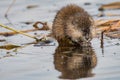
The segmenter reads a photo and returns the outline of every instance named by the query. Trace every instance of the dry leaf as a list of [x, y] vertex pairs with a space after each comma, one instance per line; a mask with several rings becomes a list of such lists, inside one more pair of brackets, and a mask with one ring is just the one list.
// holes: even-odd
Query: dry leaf
[[7, 44], [7, 45], [0, 46], [0, 49], [4, 49], [9, 50], [20, 47], [21, 46], [11, 44]]

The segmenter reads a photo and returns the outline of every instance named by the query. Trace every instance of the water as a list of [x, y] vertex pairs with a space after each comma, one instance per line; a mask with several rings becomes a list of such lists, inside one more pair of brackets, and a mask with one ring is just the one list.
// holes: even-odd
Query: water
[[[119, 80], [120, 78], [120, 39], [111, 39], [107, 37], [105, 37], [104, 42], [104, 49], [100, 48], [100, 38], [94, 38], [91, 42], [91, 46], [82, 48], [83, 49], [79, 48], [58, 47], [58, 45], [56, 41], [55, 41], [51, 44], [55, 44], [55, 46], [36, 46], [33, 44], [28, 45], [24, 46], [24, 44], [34, 42], [34, 39], [29, 38], [20, 34], [8, 37], [0, 36], [0, 39], [4, 39], [7, 41], [1, 42], [0, 41], [0, 45], [9, 44], [13, 44], [25, 47], [21, 48], [13, 49], [10, 50], [0, 49], [0, 80], [48, 80], [53, 79], [51, 80], [68, 79], [72, 79], [93, 80]], [[22, 29], [29, 29], [33, 28], [32, 24], [28, 25], [21, 22], [23, 22], [32, 21], [30, 22], [43, 21], [52, 22], [56, 13], [61, 7], [66, 5], [67, 4], [74, 3], [80, 5], [92, 15], [94, 19], [113, 19], [120, 18], [117, 16], [105, 17], [99, 17], [95, 16], [100, 12], [96, 9], [98, 9], [100, 5], [106, 3], [113, 2], [113, 0], [101, 0], [100, 1], [94, 0], [62, 0], [58, 1], [48, 0], [16, 0], [15, 4], [14, 5], [8, 14], [8, 17], [14, 25], [14, 26], [8, 23], [10, 22], [4, 17], [4, 13], [5, 13], [8, 6], [12, 1], [13, 0], [1, 0], [0, 3], [0, 23], [6, 24], [19, 30]], [[112, 12], [116, 13], [120, 13], [120, 10], [112, 10], [108, 11], [104, 11], [110, 13]], [[38, 5], [38, 7], [29, 9], [26, 7], [30, 5]], [[34, 31], [36, 32], [31, 32], [28, 34], [34, 35], [34, 33], [45, 33], [47, 32], [42, 32]], [[3, 28], [0, 28], [0, 32], [8, 31], [10, 31]], [[84, 2], [89, 2], [92, 4], [90, 5], [84, 6]], [[114, 0], [115, 1], [120, 1], [118, 0]]]

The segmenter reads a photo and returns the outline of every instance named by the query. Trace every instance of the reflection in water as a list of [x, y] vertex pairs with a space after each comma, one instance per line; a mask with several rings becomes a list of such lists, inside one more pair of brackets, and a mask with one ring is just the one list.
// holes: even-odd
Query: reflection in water
[[57, 48], [55, 53], [54, 56], [54, 61], [55, 69], [61, 72], [61, 76], [60, 74], [59, 78], [64, 79], [75, 79], [87, 77], [91, 77], [95, 75], [92, 73], [92, 69], [96, 66], [97, 62], [97, 58], [94, 51], [93, 50], [91, 46], [88, 47], [81, 48], [69, 47], [59, 47]]

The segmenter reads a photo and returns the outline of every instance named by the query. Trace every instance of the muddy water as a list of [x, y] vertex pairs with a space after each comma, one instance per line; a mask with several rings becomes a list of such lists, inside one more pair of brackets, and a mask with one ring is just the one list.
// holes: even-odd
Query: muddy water
[[[6, 36], [0, 36], [1, 42], [0, 41], [0, 46], [10, 44], [19, 46], [23, 46], [21, 47], [13, 48], [8, 50], [4, 49], [0, 49], [0, 80], [50, 80], [69, 79], [73, 79], [94, 80], [119, 80], [120, 78], [120, 39], [112, 39], [108, 37], [104, 36], [104, 48], [100, 48], [100, 38], [95, 38], [91, 41], [91, 45], [88, 47], [81, 48], [65, 47], [58, 47], [58, 45], [56, 41], [54, 41], [48, 46], [36, 44], [31, 44], [27, 45], [25, 44], [34, 42], [34, 39], [29, 38], [25, 36], [19, 34], [17, 35], [5, 37]], [[8, 17], [11, 21], [13, 25], [10, 24], [8, 20], [4, 17], [4, 13], [5, 13], [8, 6], [12, 1], [13, 0], [1, 0], [0, 3], [0, 23], [2, 23], [15, 28], [19, 30], [28, 29], [32, 29], [32, 24], [27, 25], [22, 22], [34, 22], [39, 20], [42, 21], [52, 22], [57, 11], [63, 6], [67, 4], [74, 3], [80, 5], [92, 15], [94, 19], [113, 19], [120, 18], [120, 16], [109, 16], [99, 17], [95, 16], [100, 12], [96, 9], [98, 9], [100, 5], [106, 3], [113, 2], [113, 0], [101, 0], [100, 1], [94, 0], [63, 0], [57, 1], [47, 0], [41, 1], [43, 0], [16, 0], [15, 4], [14, 5], [10, 11]], [[120, 13], [120, 10], [108, 10], [104, 12], [107, 13]], [[49, 33], [45, 31], [39, 32], [41, 31], [34, 31], [36, 32], [31, 32], [28, 34], [35, 35], [35, 33], [40, 34], [47, 33]], [[0, 32], [8, 31], [10, 31], [3, 28], [0, 28]], [[37, 7], [31, 8], [26, 8], [31, 5], [37, 5]], [[92, 4], [88, 5], [84, 5], [85, 2], [89, 2]], [[114, 0], [115, 1], [120, 1], [118, 0]]]

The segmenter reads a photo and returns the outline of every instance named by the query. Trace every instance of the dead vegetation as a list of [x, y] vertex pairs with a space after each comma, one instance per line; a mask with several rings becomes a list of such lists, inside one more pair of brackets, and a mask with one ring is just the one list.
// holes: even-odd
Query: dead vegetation
[[111, 3], [102, 5], [99, 9], [101, 12], [101, 10], [112, 9], [120, 9], [120, 2], [115, 2]]
[[0, 49], [4, 49], [9, 50], [20, 47], [21, 46], [10, 44], [6, 44], [8, 45], [4, 45], [0, 46]]
[[[47, 22], [44, 22], [38, 21], [34, 23], [33, 26], [35, 28], [32, 29], [26, 30], [22, 30], [19, 32], [26, 33], [40, 30], [50, 30], [50, 28], [47, 24]], [[0, 35], [7, 36], [11, 36], [19, 33], [16, 29], [15, 31], [9, 32], [0, 32]], [[42, 24], [43, 25], [42, 28], [39, 28], [38, 24]], [[2, 25], [4, 24], [0, 25], [0, 26], [4, 26]], [[10, 27], [9, 26], [9, 28], [10, 28]]]
[[[107, 36], [111, 37], [109, 36], [112, 35], [112, 37], [117, 38], [119, 38], [120, 34], [119, 36], [120, 32], [119, 34], [120, 28], [120, 20], [119, 19], [116, 19], [112, 20], [96, 20], [95, 23], [96, 30], [97, 34], [101, 34], [99, 33], [104, 32]], [[20, 32], [25, 33], [39, 30], [51, 30], [52, 29], [50, 24], [49, 26], [47, 23], [48, 22], [44, 22], [38, 21], [34, 23], [33, 26], [34, 28], [33, 29], [25, 30], [21, 30]], [[6, 36], [18, 34], [19, 32], [13, 31], [15, 32], [0, 32], [0, 35], [2, 35]], [[39, 28], [38, 24], [42, 24], [43, 25], [42, 28]], [[114, 32], [113, 36], [112, 33], [112, 32]], [[115, 33], [116, 31], [116, 35]]]
[[[103, 32], [105, 35], [109, 37], [112, 35], [112, 37], [114, 37], [114, 38], [120, 38], [119, 36], [120, 36], [120, 20], [118, 19], [117, 20], [99, 20], [95, 22], [96, 30], [98, 33], [102, 33]], [[114, 34], [112, 34], [114, 32]], [[115, 36], [114, 34], [116, 34]], [[117, 35], [117, 36], [116, 36]]]
[[102, 5], [97, 9], [101, 12], [96, 16], [100, 17], [107, 16], [120, 16], [120, 14], [118, 13], [106, 13], [103, 11], [108, 10], [113, 10], [120, 9], [120, 2], [112, 2], [114, 3], [104, 4]]

